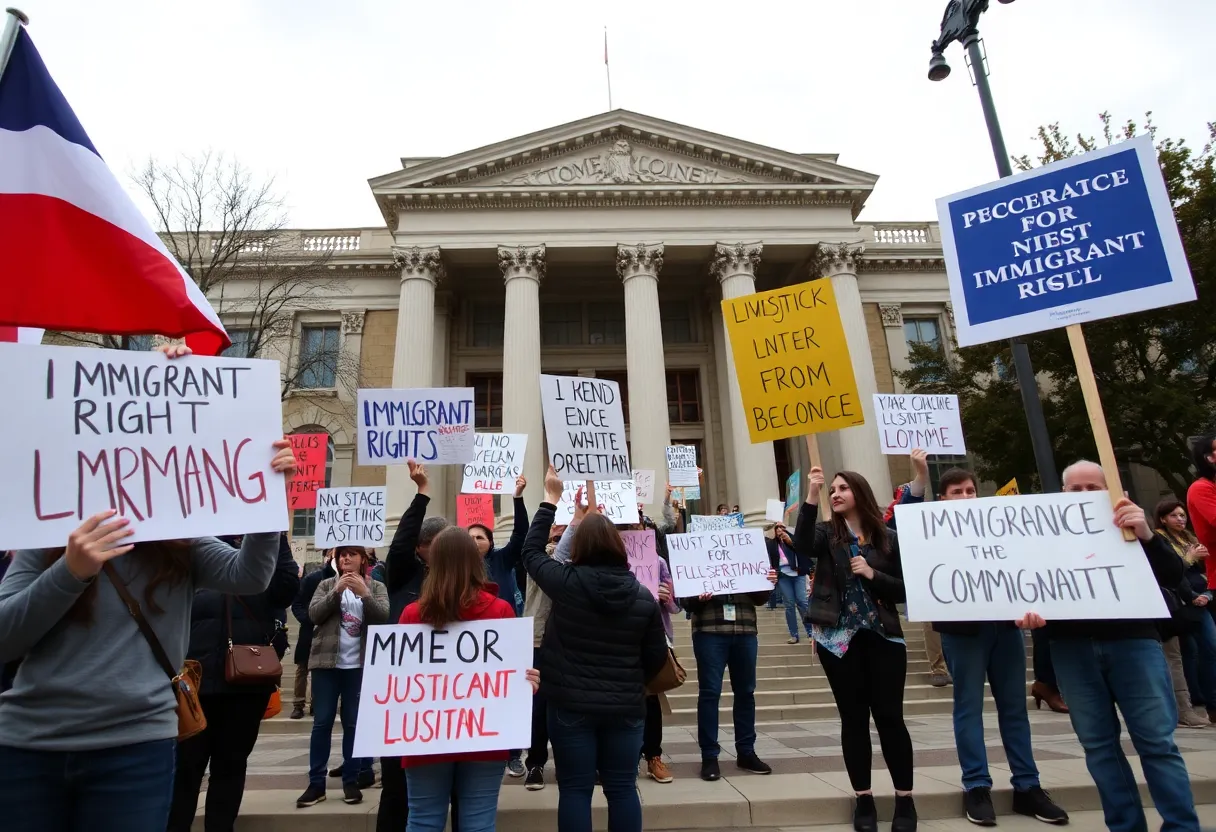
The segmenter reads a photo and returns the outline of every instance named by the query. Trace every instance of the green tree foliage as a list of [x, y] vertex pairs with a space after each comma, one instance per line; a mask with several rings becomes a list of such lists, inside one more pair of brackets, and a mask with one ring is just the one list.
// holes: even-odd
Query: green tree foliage
[[[1121, 461], [1140, 463], [1158, 472], [1174, 492], [1183, 497], [1191, 478], [1187, 439], [1216, 424], [1216, 183], [1216, 121], [1207, 125], [1209, 141], [1198, 153], [1182, 140], [1159, 139], [1149, 113], [1142, 127], [1132, 120], [1117, 128], [1108, 113], [1102, 113], [1102, 139], [1080, 135], [1070, 138], [1056, 123], [1039, 128], [1040, 155], [1015, 157], [1013, 163], [1023, 171], [1146, 132], [1153, 136], [1198, 293], [1199, 301], [1087, 324], [1084, 330], [1115, 451]], [[950, 360], [932, 347], [912, 346], [909, 370], [897, 376], [912, 391], [959, 393], [968, 447], [977, 455], [980, 476], [1002, 483], [1015, 475], [1023, 484], [1038, 483], [1028, 430], [1007, 341], [954, 350]], [[1096, 451], [1065, 330], [1060, 329], [1027, 338], [1059, 468], [1080, 457], [1096, 458]]]

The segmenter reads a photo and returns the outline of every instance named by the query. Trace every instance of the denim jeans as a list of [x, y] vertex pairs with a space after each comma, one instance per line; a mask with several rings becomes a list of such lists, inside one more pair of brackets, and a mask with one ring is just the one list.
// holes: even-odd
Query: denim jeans
[[505, 765], [503, 761], [455, 761], [416, 766], [405, 769], [408, 795], [408, 817], [404, 832], [443, 832], [447, 823], [450, 804], [454, 795], [459, 798], [456, 810], [460, 832], [493, 832]]
[[1120, 726], [1115, 706], [1122, 714], [1130, 738], [1139, 755], [1154, 806], [1163, 819], [1162, 832], [1200, 829], [1187, 772], [1173, 736], [1178, 717], [1172, 682], [1160, 642], [1148, 639], [1098, 640], [1079, 638], [1052, 640], [1053, 661], [1060, 688], [1069, 706], [1071, 722], [1086, 755], [1086, 766], [1098, 789], [1107, 828], [1113, 832], [1148, 832], [1136, 780], [1120, 744]]
[[953, 682], [953, 729], [962, 772], [963, 789], [994, 786], [987, 763], [983, 718], [985, 678], [989, 682], [997, 711], [998, 726], [1012, 775], [1011, 781], [1014, 789], [1024, 791], [1039, 785], [1039, 775], [1033, 758], [1031, 733], [1026, 704], [1026, 661], [1024, 635], [1019, 629], [985, 622], [977, 635], [941, 634], [946, 660]]
[[0, 745], [0, 814], [5, 832], [165, 832], [172, 798], [176, 748], [175, 738], [96, 750], [76, 752], [27, 750]]
[[603, 792], [608, 804], [608, 828], [614, 832], [642, 832], [642, 810], [636, 786], [639, 750], [641, 746], [645, 720], [640, 703], [637, 716], [598, 716], [574, 712], [550, 703], [548, 709], [549, 730], [559, 791], [557, 828], [561, 832], [592, 832], [591, 801], [598, 769]]
[[753, 754], [756, 738], [755, 715], [756, 668], [758, 649], [758, 639], [756, 635], [706, 633], [694, 631], [692, 636], [695, 660], [698, 670], [698, 741], [703, 759], [717, 759], [720, 753], [718, 738], [720, 701], [724, 672], [729, 668], [731, 688], [733, 695], [733, 722], [737, 755]]
[[371, 768], [371, 759], [353, 759], [353, 751], [362, 675], [361, 668], [347, 669], [316, 669], [312, 670], [314, 721], [311, 734], [309, 783], [323, 792], [326, 788], [327, 769], [331, 748], [331, 736], [335, 717], [340, 718], [343, 730], [342, 735], [343, 785], [355, 785], [360, 771]]
[[1216, 624], [1211, 615], [1204, 614], [1201, 618], [1199, 627], [1196, 631], [1180, 636], [1180, 645], [1187, 684], [1193, 702], [1216, 710]]
[[[774, 597], [779, 594], [784, 602], [786, 622], [791, 638], [798, 638], [798, 621], [804, 620], [808, 607], [806, 575], [788, 575], [782, 572], [778, 576], [778, 581]], [[807, 640], [811, 640], [810, 626], [805, 624]]]

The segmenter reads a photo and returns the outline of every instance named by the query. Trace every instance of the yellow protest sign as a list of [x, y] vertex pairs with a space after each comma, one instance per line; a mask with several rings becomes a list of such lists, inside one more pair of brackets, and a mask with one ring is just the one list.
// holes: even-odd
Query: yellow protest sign
[[1020, 492], [1016, 478], [1010, 480], [1007, 484], [996, 491], [996, 496], [1003, 496], [1020, 495]]
[[752, 444], [861, 425], [864, 420], [848, 348], [830, 280], [820, 280], [722, 301], [723, 316], [728, 331], [744, 412]]

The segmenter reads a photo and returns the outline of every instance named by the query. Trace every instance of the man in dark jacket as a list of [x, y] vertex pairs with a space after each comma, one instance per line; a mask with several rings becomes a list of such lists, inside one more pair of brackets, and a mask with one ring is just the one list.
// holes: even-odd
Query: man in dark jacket
[[306, 575], [300, 583], [300, 588], [291, 606], [291, 612], [300, 625], [293, 661], [296, 667], [293, 694], [293, 707], [290, 715], [290, 719], [301, 719], [304, 715], [305, 701], [307, 697], [308, 667], [314, 626], [308, 614], [309, 605], [320, 583], [327, 578], [335, 575], [332, 564], [333, 549], [324, 553], [321, 567]]

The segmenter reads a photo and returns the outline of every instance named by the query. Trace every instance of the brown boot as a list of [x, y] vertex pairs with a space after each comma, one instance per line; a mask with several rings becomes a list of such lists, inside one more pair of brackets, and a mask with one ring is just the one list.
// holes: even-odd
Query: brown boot
[[1178, 727], [1183, 728], [1206, 728], [1210, 724], [1206, 714], [1199, 714], [1192, 708], [1188, 690], [1175, 691], [1176, 701], [1179, 716]]
[[1060, 693], [1044, 683], [1036, 680], [1032, 686], [1030, 692], [1035, 702], [1036, 711], [1041, 705], [1045, 700], [1051, 710], [1058, 713], [1068, 713], [1069, 710]]

